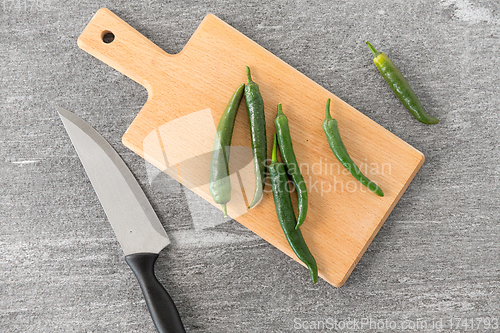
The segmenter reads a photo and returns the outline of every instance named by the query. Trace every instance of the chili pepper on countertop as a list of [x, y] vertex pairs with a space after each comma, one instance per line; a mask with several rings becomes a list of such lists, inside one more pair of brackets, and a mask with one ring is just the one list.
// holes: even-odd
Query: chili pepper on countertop
[[246, 67], [248, 82], [245, 88], [245, 98], [247, 107], [250, 126], [255, 178], [255, 189], [253, 199], [249, 206], [251, 208], [258, 204], [262, 198], [266, 175], [267, 147], [266, 126], [263, 100], [257, 84], [252, 81], [250, 70], [248, 66]]
[[326, 135], [330, 148], [338, 160], [358, 181], [369, 189], [369, 190], [382, 197], [384, 196], [382, 189], [376, 184], [368, 179], [360, 170], [349, 155], [342, 141], [339, 131], [337, 121], [331, 117], [330, 110], [330, 99], [328, 99], [326, 106], [325, 119], [323, 123], [323, 129]]
[[241, 84], [234, 93], [227, 105], [219, 121], [216, 132], [211, 159], [209, 174], [209, 189], [212, 197], [215, 202], [222, 205], [224, 216], [227, 216], [227, 209], [226, 204], [231, 200], [231, 183], [228, 166], [229, 160], [230, 147], [235, 120], [239, 105], [243, 95], [245, 84]]
[[300, 227], [304, 221], [306, 217], [308, 206], [308, 197], [306, 184], [300, 171], [293, 148], [292, 141], [288, 124], [288, 119], [282, 110], [282, 105], [278, 103], [276, 119], [274, 120], [277, 133], [277, 137], [282, 158], [287, 170], [288, 174], [293, 182], [297, 193], [298, 203], [298, 213], [296, 229]]
[[296, 229], [296, 220], [291, 199], [287, 175], [284, 164], [277, 161], [277, 136], [275, 133], [274, 138], [272, 154], [272, 160], [269, 166], [270, 179], [277, 216], [280, 224], [287, 240], [292, 250], [297, 256], [307, 267], [314, 284], [317, 282], [318, 272], [317, 264], [306, 243], [301, 233], [300, 229]]
[[376, 66], [397, 97], [408, 110], [416, 119], [425, 124], [435, 124], [439, 122], [439, 120], [433, 116], [427, 115], [418, 98], [413, 90], [403, 75], [392, 61], [388, 58], [386, 54], [379, 52], [367, 41], [366, 42], [373, 54], [373, 60]]

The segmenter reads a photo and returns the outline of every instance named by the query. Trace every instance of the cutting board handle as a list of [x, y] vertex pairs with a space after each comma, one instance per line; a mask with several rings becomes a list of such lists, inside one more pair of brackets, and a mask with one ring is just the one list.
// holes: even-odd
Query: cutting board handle
[[165, 60], [165, 56], [172, 57], [141, 34], [107, 8], [101, 8], [96, 13], [77, 40], [78, 46], [85, 51], [142, 85], [148, 90], [150, 98], [152, 94], [150, 83], [153, 77], [158, 77], [158, 71], [161, 71], [162, 64]]

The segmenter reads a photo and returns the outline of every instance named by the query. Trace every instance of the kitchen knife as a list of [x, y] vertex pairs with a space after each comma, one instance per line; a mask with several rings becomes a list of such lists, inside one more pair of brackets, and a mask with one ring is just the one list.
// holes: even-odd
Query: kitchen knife
[[105, 139], [86, 122], [74, 114], [62, 108], [57, 107], [58, 112], [81, 161], [124, 252], [125, 260], [134, 273], [138, 280], [153, 321], [160, 333], [176, 333], [185, 331], [176, 307], [169, 295], [156, 278], [154, 271], [154, 265], [160, 251], [170, 243], [167, 234], [141, 188], [131, 172], [118, 154]]

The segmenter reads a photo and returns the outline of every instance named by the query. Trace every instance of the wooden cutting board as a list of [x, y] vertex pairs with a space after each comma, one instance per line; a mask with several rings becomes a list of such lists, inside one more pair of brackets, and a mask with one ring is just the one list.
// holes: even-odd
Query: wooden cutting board
[[[250, 66], [255, 83], [259, 84], [265, 105], [269, 156], [274, 128], [274, 119], [277, 104], [282, 102], [284, 112], [288, 116], [296, 156], [308, 187], [309, 199], [309, 213], [301, 229], [305, 239], [317, 261], [320, 277], [338, 288], [344, 283], [424, 161], [424, 155], [233, 28], [211, 14], [207, 15], [182, 51], [174, 55], [166, 53], [110, 11], [102, 7], [95, 15], [78, 39], [79, 47], [144, 86], [150, 94], [147, 102], [123, 136], [123, 144], [213, 204], [208, 189], [208, 167], [216, 126], [228, 100], [239, 84], [246, 82], [245, 65]], [[249, 126], [245, 105], [242, 101], [236, 121], [232, 144], [230, 167], [233, 188], [232, 199], [228, 207], [230, 216], [297, 261], [284, 236], [276, 216], [272, 195], [268, 185], [261, 204], [249, 211], [245, 208], [253, 194], [253, 171], [251, 156]], [[332, 99], [332, 116], [338, 120], [340, 131], [350, 155], [366, 175], [383, 189], [385, 196], [381, 198], [366, 190], [337, 162], [328, 145], [322, 127], [327, 97]], [[114, 34], [114, 41], [105, 43], [102, 36], [110, 33]], [[305, 268], [302, 274], [309, 275]]]

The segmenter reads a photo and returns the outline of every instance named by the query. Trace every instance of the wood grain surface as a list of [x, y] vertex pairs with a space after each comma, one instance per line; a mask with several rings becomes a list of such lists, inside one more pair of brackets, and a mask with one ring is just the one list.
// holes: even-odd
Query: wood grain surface
[[[281, 103], [289, 120], [296, 155], [308, 186], [309, 204], [308, 217], [301, 230], [308, 245], [318, 264], [319, 276], [338, 288], [344, 283], [423, 162], [425, 157], [418, 151], [213, 15], [207, 15], [182, 51], [175, 55], [167, 54], [106, 8], [99, 10], [78, 39], [78, 46], [147, 88], [149, 99], [122, 138], [125, 145], [214, 205], [208, 189], [209, 158], [217, 123], [231, 94], [238, 85], [246, 81], [245, 72], [246, 64], [252, 69], [254, 81], [259, 84], [265, 104], [268, 142], [272, 141], [276, 104]], [[229, 215], [294, 259], [298, 260], [287, 243], [277, 219], [271, 194], [267, 190], [261, 203], [254, 209], [247, 211], [247, 203], [253, 193], [253, 172], [251, 158], [238, 170], [232, 169], [232, 199], [228, 205]], [[366, 190], [336, 161], [328, 145], [321, 126], [327, 98], [332, 98], [332, 116], [337, 119], [348, 151], [363, 171], [384, 190], [385, 196], [381, 198]], [[243, 102], [235, 126], [232, 145], [236, 147], [250, 147], [250, 133]], [[236, 158], [232, 153], [231, 160], [245, 159], [245, 151], [250, 155], [251, 149], [244, 149]], [[115, 38], [110, 44], [103, 41], [102, 36], [111, 32]], [[195, 163], [182, 163], [193, 158]]]

